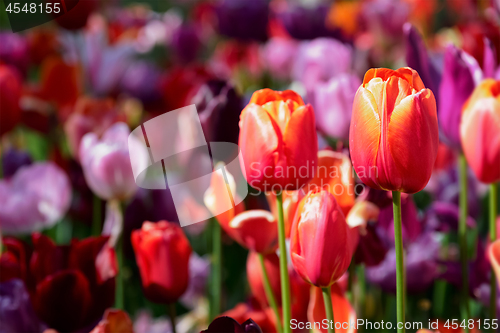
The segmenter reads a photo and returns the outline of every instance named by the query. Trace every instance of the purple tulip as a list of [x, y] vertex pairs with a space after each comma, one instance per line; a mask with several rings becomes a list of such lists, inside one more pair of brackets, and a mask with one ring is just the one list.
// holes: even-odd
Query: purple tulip
[[25, 152], [11, 148], [3, 153], [2, 160], [2, 164], [3, 174], [4, 178], [8, 178], [14, 175], [17, 170], [23, 166], [31, 165], [32, 161], [29, 154]]
[[330, 5], [322, 4], [312, 7], [304, 7], [304, 6], [289, 4], [286, 9], [277, 13], [277, 16], [289, 34], [294, 38], [300, 40], [308, 40], [321, 37], [340, 37], [339, 32], [328, 28], [326, 25], [327, 16], [330, 8]]
[[[440, 247], [440, 243], [436, 235], [427, 233], [421, 235], [415, 242], [408, 244], [405, 257], [406, 277], [407, 292], [412, 293], [416, 293], [424, 291], [431, 286], [434, 281], [438, 276], [438, 266], [437, 257]], [[391, 248], [382, 263], [375, 267], [367, 267], [366, 273], [369, 282], [379, 285], [383, 290], [394, 293], [396, 292], [396, 258], [395, 249]]]
[[[79, 151], [79, 156], [87, 183], [93, 192], [102, 199], [107, 200], [113, 199], [124, 200], [129, 198], [134, 194], [137, 189], [132, 170], [129, 153], [128, 144], [128, 137], [130, 133], [128, 126], [124, 123], [116, 123], [107, 130], [103, 135], [100, 141], [95, 133], [87, 133], [81, 140]], [[144, 156], [143, 160], [147, 160], [147, 151], [143, 151], [142, 144], [137, 142], [135, 154]]]
[[198, 113], [205, 136], [206, 142], [229, 142], [237, 144], [239, 132], [239, 118], [243, 105], [241, 96], [237, 93], [234, 87], [221, 80], [209, 80], [206, 84], [202, 85], [191, 101], [197, 108]]
[[343, 73], [348, 73], [351, 69], [351, 64], [353, 52], [351, 47], [335, 39], [329, 38], [318, 38], [311, 41], [301, 43], [293, 68], [293, 78], [303, 83], [308, 91], [313, 90], [316, 85], [322, 81], [327, 81]]
[[361, 83], [360, 79], [354, 75], [343, 73], [331, 79], [325, 83], [318, 83], [314, 89], [311, 100], [316, 116], [317, 128], [323, 133], [331, 137], [343, 140], [348, 142], [349, 136], [349, 130], [352, 110], [352, 106], [356, 92]]
[[463, 105], [474, 89], [476, 84], [482, 77], [482, 73], [475, 59], [463, 51], [451, 45], [446, 48], [444, 59], [444, 71], [439, 91], [438, 118], [443, 142], [455, 149], [461, 150], [461, 145], [459, 131], [459, 127]]
[[[491, 42], [488, 38], [484, 38], [484, 47], [483, 68], [484, 78], [495, 78], [496, 71], [497, 69], [496, 58], [496, 54], [495, 49]], [[498, 70], [500, 74], [500, 67], [498, 67]]]
[[218, 30], [223, 35], [243, 41], [263, 41], [267, 40], [267, 31], [269, 11], [269, 6], [267, 0], [222, 0], [216, 5], [215, 9], [218, 21]]
[[130, 95], [139, 99], [144, 102], [148, 102], [156, 100], [160, 98], [159, 83], [160, 78], [159, 69], [151, 63], [144, 61], [136, 61], [129, 66], [124, 73], [121, 83], [122, 90]]
[[408, 20], [410, 12], [410, 7], [408, 3], [404, 1], [382, 0], [365, 1], [361, 15], [362, 21], [371, 31], [382, 33], [381, 38], [386, 38], [388, 37], [397, 38], [401, 36], [403, 32], [402, 27]]
[[26, 289], [23, 281], [19, 279], [12, 279], [0, 284], [0, 322], [2, 323], [0, 326], [0, 332], [5, 333], [15, 332], [20, 333], [26, 332], [32, 333], [43, 332], [47, 327], [38, 319], [31, 303], [30, 297]]
[[406, 23], [403, 27], [403, 29], [406, 41], [406, 61], [408, 66], [416, 70], [419, 74], [425, 86], [432, 90], [435, 96], [437, 102], [439, 102], [439, 86], [441, 79], [441, 74], [431, 60], [421, 36], [415, 27], [409, 23]]
[[293, 64], [294, 59], [298, 48], [298, 43], [293, 39], [278, 37], [274, 37], [269, 40], [264, 47], [262, 54], [263, 61], [266, 67], [273, 76], [280, 79], [289, 79]]
[[182, 63], [187, 63], [191, 62], [196, 59], [202, 45], [199, 34], [195, 26], [191, 24], [184, 24], [175, 29], [172, 36], [171, 45], [178, 59]]
[[71, 201], [71, 188], [69, 178], [61, 169], [51, 162], [41, 162], [20, 168], [13, 177], [7, 180], [0, 180], [0, 226], [2, 232], [15, 234], [22, 233], [29, 233], [38, 230], [49, 228], [58, 222], [64, 216], [68, 209]]
[[29, 47], [27, 42], [23, 35], [16, 33], [2, 31], [0, 34], [0, 45], [3, 45], [0, 49], [0, 61], [11, 65], [16, 67], [21, 73], [26, 73], [29, 62]]

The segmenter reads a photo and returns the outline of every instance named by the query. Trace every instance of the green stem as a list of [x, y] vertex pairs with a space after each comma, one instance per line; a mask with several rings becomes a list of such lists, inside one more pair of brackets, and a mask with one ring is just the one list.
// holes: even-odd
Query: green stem
[[325, 312], [329, 323], [328, 324], [328, 333], [335, 333], [335, 325], [333, 309], [331, 293], [331, 286], [324, 288], [320, 288], [322, 289], [323, 299], [324, 300]]
[[363, 316], [365, 309], [366, 282], [365, 273], [365, 268], [364, 264], [359, 264], [357, 267], [357, 283], [359, 288], [358, 307], [358, 318], [363, 318]]
[[102, 201], [98, 196], [94, 194], [93, 197], [93, 217], [91, 231], [91, 235], [93, 236], [97, 236], [101, 234], [102, 228]]
[[397, 323], [402, 323], [403, 328], [398, 328], [397, 333], [405, 332], [404, 326], [405, 320], [405, 295], [406, 291], [405, 278], [404, 253], [403, 247], [402, 230], [401, 205], [401, 193], [398, 191], [392, 191], [393, 203], [394, 225], [396, 258], [396, 271], [397, 309]]
[[[459, 202], [460, 210], [458, 231], [460, 252], [462, 283], [462, 318], [467, 322], [470, 316], [468, 294], [469, 294], [468, 289], [469, 285], [468, 280], [468, 269], [467, 246], [467, 219], [468, 213], [467, 190], [467, 163], [464, 155], [460, 153], [459, 160], [459, 183], [460, 189]], [[468, 333], [468, 329], [466, 326], [466, 330]]]
[[168, 307], [168, 312], [171, 322], [172, 328], [172, 332], [175, 333], [176, 333], [176, 312], [175, 303], [170, 303], [166, 306]]
[[[494, 242], [497, 238], [496, 221], [497, 214], [498, 192], [498, 185], [494, 183], [490, 185], [489, 208], [489, 225], [490, 233], [489, 231], [490, 239], [490, 243]], [[496, 279], [495, 272], [492, 268], [491, 273], [491, 283], [490, 306], [490, 318], [492, 319], [496, 317]]]
[[124, 294], [123, 271], [123, 267], [124, 269], [123, 262], [123, 240], [121, 235], [116, 244], [115, 248], [117, 260], [118, 268], [118, 272], [116, 276], [116, 280], [115, 303], [115, 308], [119, 309], [124, 310]]
[[279, 251], [280, 274], [281, 280], [282, 303], [283, 319], [283, 325], [285, 333], [291, 333], [290, 321], [291, 317], [291, 311], [289, 279], [287, 263], [287, 253], [285, 239], [285, 224], [284, 219], [283, 206], [282, 193], [277, 193], [276, 195], [278, 212], [278, 229]]
[[258, 252], [258, 255], [261, 266], [265, 291], [267, 299], [276, 316], [276, 328], [278, 333], [282, 333], [282, 325], [281, 318], [272, 288], [270, 282], [268, 274], [265, 265], [264, 255]]
[[221, 267], [222, 257], [221, 229], [221, 228], [216, 218], [212, 218], [212, 223], [212, 279], [212, 304], [210, 309], [211, 311], [211, 320], [213, 320], [216, 316], [220, 314], [221, 310], [221, 299], [222, 277], [222, 271]]

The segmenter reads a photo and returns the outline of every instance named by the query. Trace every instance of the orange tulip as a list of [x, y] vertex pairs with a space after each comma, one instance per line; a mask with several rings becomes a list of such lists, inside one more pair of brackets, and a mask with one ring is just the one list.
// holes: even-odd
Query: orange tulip
[[395, 71], [389, 69], [380, 68], [369, 70], [365, 75], [364, 80], [357, 92], [354, 100], [352, 118], [350, 130], [350, 150], [352, 162], [359, 178], [367, 185], [376, 189], [414, 193], [423, 189], [429, 180], [437, 154], [439, 140], [435, 98], [431, 90], [426, 89], [421, 79], [416, 71], [410, 68], [401, 68]]
[[353, 252], [352, 243], [352, 233], [338, 204], [333, 195], [324, 189], [317, 189], [310, 192], [300, 203], [296, 213], [291, 233], [291, 244], [290, 249], [293, 266], [303, 279], [316, 286], [325, 288], [332, 285], [345, 273], [350, 264]]
[[296, 93], [289, 90], [281, 92], [266, 89], [255, 91], [249, 103], [242, 112], [240, 118], [240, 126], [239, 145], [241, 149], [245, 176], [249, 184], [256, 189], [267, 191], [295, 190], [300, 188], [312, 178], [316, 167], [318, 148], [313, 108], [309, 104], [305, 106], [301, 97]]
[[318, 166], [314, 177], [307, 186], [308, 191], [318, 187], [325, 189], [335, 196], [335, 197], [345, 216], [353, 206], [355, 201], [354, 180], [350, 158], [345, 154], [328, 150], [323, 150], [318, 152]]
[[480, 181], [487, 183], [493, 183], [500, 180], [500, 80], [487, 79], [477, 86], [472, 95], [465, 104], [463, 110], [460, 127], [460, 134], [463, 151], [468, 163]]

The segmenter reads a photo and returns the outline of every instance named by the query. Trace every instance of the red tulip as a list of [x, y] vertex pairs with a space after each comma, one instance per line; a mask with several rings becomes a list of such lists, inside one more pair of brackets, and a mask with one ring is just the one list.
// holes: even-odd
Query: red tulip
[[[269, 306], [264, 287], [264, 282], [260, 261], [257, 253], [251, 251], [248, 256], [246, 269], [248, 282], [253, 296], [258, 300], [261, 306], [265, 307]], [[279, 259], [276, 253], [272, 253], [264, 256], [264, 264], [269, 278], [272, 291], [276, 301], [280, 306], [281, 302], [281, 287], [280, 280]]]
[[437, 154], [439, 141], [435, 99], [432, 91], [426, 89], [417, 72], [410, 68], [401, 68], [395, 71], [389, 69], [380, 68], [369, 70], [365, 75], [363, 83], [358, 90], [355, 97], [350, 132], [350, 150], [352, 162], [359, 178], [367, 185], [376, 189], [414, 193], [423, 189], [429, 180]]
[[319, 287], [328, 287], [338, 280], [345, 272], [349, 266], [353, 252], [351, 241], [352, 234], [340, 207], [332, 194], [322, 188], [311, 192], [301, 201], [297, 210], [291, 233], [291, 258], [296, 271], [308, 282]]
[[20, 75], [16, 69], [7, 65], [0, 64], [0, 136], [14, 128], [21, 119], [21, 110], [19, 106], [19, 102], [22, 90], [22, 80]]
[[[22, 278], [29, 291], [34, 308], [38, 316], [42, 320], [50, 327], [62, 332], [75, 331], [95, 322], [114, 301], [115, 280], [113, 272], [117, 272], [113, 249], [108, 249], [102, 254], [105, 245], [108, 241], [108, 237], [92, 237], [79, 241], [75, 240], [68, 246], [57, 246], [46, 236], [36, 233], [32, 237], [34, 252], [24, 244], [14, 238], [4, 238], [6, 250], [0, 258], [0, 282], [12, 278]], [[98, 263], [96, 257], [106, 255], [111, 255], [111, 259]]]
[[460, 126], [460, 134], [462, 146], [467, 161], [479, 180], [486, 183], [493, 183], [500, 180], [500, 80], [487, 79], [478, 86], [464, 106]]
[[240, 118], [240, 128], [239, 145], [241, 149], [245, 176], [248, 182], [252, 187], [265, 191], [278, 191], [299, 189], [313, 177], [316, 166], [318, 148], [313, 108], [309, 105], [305, 105], [300, 96], [294, 92], [289, 90], [281, 92], [264, 89], [255, 92], [249, 103], [242, 112]]
[[57, 109], [63, 117], [66, 116], [63, 111], [64, 111], [66, 107], [70, 107], [74, 104], [81, 93], [80, 78], [80, 73], [77, 66], [74, 64], [67, 64], [64, 60], [57, 56], [52, 56], [44, 60], [40, 69], [40, 89], [40, 97], [45, 100], [55, 103], [57, 107]]
[[[358, 330], [353, 326], [356, 322], [356, 314], [353, 308], [349, 302], [344, 296], [342, 291], [336, 283], [332, 288], [331, 294], [332, 298], [332, 302], [335, 324], [336, 322], [335, 332], [338, 333], [344, 332], [349, 333], [354, 333]], [[318, 322], [322, 323], [326, 318], [324, 303], [322, 295], [322, 290], [319, 288], [312, 288], [308, 312], [308, 321], [312, 323]], [[321, 332], [325, 333], [328, 331], [323, 327], [317, 327], [312, 327], [312, 332], [317, 333]]]
[[131, 239], [141, 276], [144, 293], [149, 300], [158, 303], [171, 303], [176, 301], [186, 290], [188, 285], [189, 275], [188, 265], [191, 252], [191, 247], [187, 239], [182, 230], [178, 225], [164, 221], [155, 223], [149, 222], [144, 222], [141, 229], [133, 231]]

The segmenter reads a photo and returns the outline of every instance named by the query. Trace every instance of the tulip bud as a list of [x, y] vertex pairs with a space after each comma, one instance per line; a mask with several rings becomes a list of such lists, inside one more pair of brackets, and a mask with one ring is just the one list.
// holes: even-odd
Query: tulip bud
[[431, 90], [426, 89], [417, 72], [410, 68], [401, 68], [395, 71], [388, 69], [378, 68], [369, 70], [365, 75], [363, 83], [358, 90], [354, 99], [353, 110], [350, 132], [350, 150], [352, 162], [358, 177], [367, 185], [376, 189], [414, 193], [422, 190], [429, 181], [437, 154], [439, 138], [435, 99]]
[[315, 121], [313, 109], [310, 105], [305, 105], [300, 96], [291, 90], [280, 92], [264, 89], [254, 93], [249, 103], [242, 112], [240, 118], [240, 128], [239, 145], [241, 149], [246, 180], [252, 187], [265, 191], [295, 190], [300, 188], [312, 178], [316, 167], [318, 143], [315, 128]]
[[348, 269], [352, 256], [351, 233], [340, 207], [332, 194], [322, 188], [311, 192], [300, 202], [291, 231], [291, 256], [293, 265], [302, 278], [314, 285], [320, 287], [328, 287], [337, 281]]
[[191, 247], [181, 228], [175, 224], [164, 221], [155, 223], [149, 222], [144, 222], [142, 228], [132, 233], [131, 239], [140, 273], [144, 292], [146, 297], [153, 302], [160, 303], [171, 303], [176, 301], [187, 289], [189, 277], [189, 260], [191, 252]]
[[460, 135], [463, 151], [468, 163], [480, 181], [487, 183], [493, 183], [500, 180], [500, 80], [487, 79], [482, 82], [474, 91], [472, 95], [464, 106], [460, 126]]

